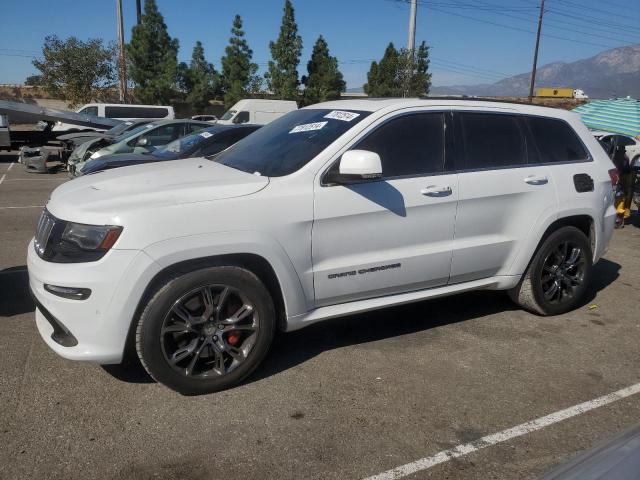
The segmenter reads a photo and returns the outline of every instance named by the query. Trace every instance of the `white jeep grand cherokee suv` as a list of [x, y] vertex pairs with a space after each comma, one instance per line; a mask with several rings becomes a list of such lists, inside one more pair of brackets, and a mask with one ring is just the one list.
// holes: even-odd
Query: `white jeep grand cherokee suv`
[[291, 331], [329, 318], [476, 289], [506, 289], [518, 304], [540, 315], [556, 315], [575, 308], [582, 303], [592, 265], [604, 253], [614, 226], [613, 189], [616, 170], [600, 145], [574, 113], [532, 106], [476, 101], [390, 99], [328, 102], [291, 112], [242, 140], [212, 160], [202, 158], [123, 168], [91, 175], [60, 186], [52, 193], [27, 252], [30, 286], [37, 302], [36, 323], [45, 342], [62, 357], [105, 364], [122, 362], [125, 352], [134, 351], [155, 380], [186, 394], [210, 392], [233, 386], [249, 375], [264, 359], [276, 329]]

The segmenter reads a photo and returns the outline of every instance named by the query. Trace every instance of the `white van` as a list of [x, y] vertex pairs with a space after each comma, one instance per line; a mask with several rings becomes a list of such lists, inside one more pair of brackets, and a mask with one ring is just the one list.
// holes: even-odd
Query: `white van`
[[[175, 113], [173, 107], [169, 106], [147, 105], [119, 104], [91, 103], [83, 106], [75, 113], [122, 120], [145, 119], [175, 119]], [[68, 132], [74, 130], [100, 130], [100, 129], [70, 124], [58, 121], [55, 125], [52, 130], [60, 132]]]
[[296, 101], [276, 100], [250, 99], [244, 99], [233, 105], [220, 119], [217, 123], [224, 124], [238, 124], [247, 123], [263, 125], [268, 123], [282, 116], [287, 113], [298, 109]]

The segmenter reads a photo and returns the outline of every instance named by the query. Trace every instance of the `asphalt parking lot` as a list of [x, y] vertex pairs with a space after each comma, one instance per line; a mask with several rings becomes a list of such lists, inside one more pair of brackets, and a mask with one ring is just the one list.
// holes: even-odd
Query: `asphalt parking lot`
[[[229, 391], [200, 397], [183, 397], [155, 383], [135, 364], [107, 367], [66, 361], [49, 350], [36, 332], [32, 304], [27, 293], [26, 249], [42, 207], [53, 189], [68, 179], [64, 173], [49, 175], [27, 174], [12, 155], [0, 153], [0, 464], [0, 478], [207, 479], [357, 479], [371, 476], [640, 383], [640, 324], [638, 288], [640, 284], [640, 217], [636, 214], [625, 229], [615, 232], [607, 257], [597, 264], [588, 303], [578, 310], [555, 318], [541, 318], [519, 310], [501, 292], [477, 292], [339, 319], [278, 337], [266, 362], [246, 383]], [[460, 479], [534, 479], [579, 452], [637, 423], [640, 416], [640, 394], [635, 394], [554, 424], [414, 472], [409, 478]]]

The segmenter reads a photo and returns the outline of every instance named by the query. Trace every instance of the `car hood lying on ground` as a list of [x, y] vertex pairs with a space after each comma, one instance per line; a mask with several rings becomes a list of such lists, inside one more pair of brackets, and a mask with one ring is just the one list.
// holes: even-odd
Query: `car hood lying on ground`
[[54, 216], [71, 221], [90, 224], [118, 224], [117, 216], [125, 212], [188, 203], [219, 200], [252, 194], [266, 187], [269, 182], [269, 178], [248, 173], [225, 166], [203, 158], [195, 158], [172, 162], [160, 162], [149, 165], [139, 165], [104, 171], [81, 177], [58, 187], [53, 193], [47, 207]]

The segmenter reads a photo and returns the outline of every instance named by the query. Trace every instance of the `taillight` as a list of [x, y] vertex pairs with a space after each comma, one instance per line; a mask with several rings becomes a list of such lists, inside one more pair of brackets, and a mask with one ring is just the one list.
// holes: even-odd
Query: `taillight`
[[609, 175], [611, 180], [612, 188], [616, 187], [619, 181], [619, 172], [617, 168], [612, 169], [608, 170]]

